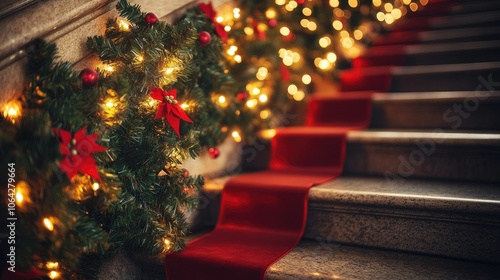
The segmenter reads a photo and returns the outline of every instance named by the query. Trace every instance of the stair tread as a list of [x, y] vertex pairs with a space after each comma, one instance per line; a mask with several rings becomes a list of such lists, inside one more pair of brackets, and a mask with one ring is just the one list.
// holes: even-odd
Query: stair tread
[[500, 48], [500, 40], [491, 40], [487, 41], [479, 41], [461, 42], [447, 43], [425, 44], [418, 44], [408, 45], [403, 47], [396, 45], [378, 46], [374, 46], [367, 50], [366, 54], [365, 54], [360, 57], [380, 56], [384, 56], [397, 54], [401, 52], [408, 55], [417, 54], [437, 53], [458, 52], [456, 51], [474, 50], [495, 49]]
[[500, 101], [500, 92], [496, 92], [470, 91], [438, 91], [436, 92], [401, 92], [379, 93], [375, 93], [372, 97], [374, 102], [454, 102], [458, 101], [462, 102], [466, 98], [473, 98], [478, 96], [478, 94], [488, 94], [488, 98], [486, 100], [482, 100], [481, 102], [496, 101]]
[[279, 279], [313, 279], [317, 280], [322, 279], [497, 279], [500, 272], [500, 267], [490, 264], [480, 263], [414, 254], [348, 246], [320, 239], [316, 241], [302, 241], [290, 252], [271, 266], [267, 273], [266, 279], [270, 280]]
[[[446, 202], [448, 206], [452, 205], [456, 208], [465, 207], [461, 210], [471, 211], [481, 209], [470, 206], [473, 205], [480, 207], [488, 204], [491, 206], [490, 210], [494, 210], [500, 214], [500, 189], [498, 185], [486, 183], [466, 182], [456, 182], [432, 180], [410, 179], [388, 182], [384, 177], [364, 177], [344, 176], [317, 186], [311, 189], [309, 196], [311, 200], [348, 199], [355, 197], [365, 197], [364, 202], [377, 203], [383, 204], [388, 201], [382, 198], [391, 197], [391, 207], [400, 203], [409, 206], [407, 202], [411, 201], [411, 207], [423, 206], [430, 207], [431, 205], [424, 202], [430, 200], [438, 206], [441, 206], [440, 202]], [[356, 200], [352, 203], [362, 203], [362, 200]]]

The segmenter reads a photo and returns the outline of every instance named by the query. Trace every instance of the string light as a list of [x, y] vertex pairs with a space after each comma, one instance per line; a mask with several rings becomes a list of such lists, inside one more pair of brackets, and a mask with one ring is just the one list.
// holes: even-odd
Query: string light
[[260, 67], [257, 72], [256, 74], [256, 78], [260, 80], [262, 80], [266, 79], [266, 78], [268, 74], [268, 69], [264, 67]]
[[246, 102], [246, 105], [248, 108], [252, 108], [256, 106], [258, 102], [256, 99], [251, 99]]
[[306, 7], [304, 8], [303, 8], [302, 12], [304, 16], [311, 16], [312, 14], [312, 10], [310, 8]]
[[403, 0], [403, 4], [408, 5], [410, 4], [412, 0]]
[[262, 93], [259, 97], [259, 101], [262, 103], [263, 103], [267, 102], [268, 98], [267, 95], [263, 94]]
[[265, 15], [268, 19], [275, 19], [277, 15], [277, 13], [275, 9], [271, 8], [270, 8], [266, 10]]
[[292, 84], [290, 84], [287, 89], [288, 93], [291, 95], [293, 95], [297, 93], [298, 89], [298, 87], [296, 85]]
[[358, 1], [356, 0], [349, 0], [348, 3], [350, 7], [355, 8], [358, 6]]
[[340, 3], [339, 4], [339, 0], [330, 0], [329, 3], [330, 6], [334, 8], [338, 7]]
[[165, 249], [168, 250], [171, 248], [172, 244], [170, 240], [171, 239], [165, 238], [163, 240], [165, 245]]
[[286, 3], [286, 0], [275, 0], [276, 5], [282, 6], [283, 5]]
[[185, 109], [189, 108], [189, 104], [183, 103], [180, 105], [183, 110], [187, 110]]
[[280, 30], [280, 34], [284, 36], [286, 36], [290, 35], [290, 29], [288, 27], [284, 26], [285, 27], [281, 27]]
[[393, 16], [389, 13], [385, 15], [385, 20], [387, 24], [391, 24], [395, 21], [394, 20]]
[[239, 55], [235, 55], [234, 58], [235, 62], [240, 63], [242, 62], [242, 57]]
[[[357, 40], [361, 40], [363, 36], [363, 32], [360, 30], [358, 29], [354, 31], [353, 34], [355, 39]], [[394, 9], [393, 11], [395, 11]]]
[[123, 19], [119, 19], [118, 22], [118, 26], [120, 31], [125, 32], [131, 31], [130, 30], [130, 23]]
[[411, 11], [412, 11], [414, 12], [418, 10], [418, 4], [414, 3], [411, 3], [409, 6]]
[[48, 277], [51, 279], [55, 279], [59, 277], [59, 273], [57, 271], [53, 270], [49, 272]]
[[299, 90], [296, 94], [293, 95], [293, 99], [297, 101], [302, 101], [304, 99], [305, 95], [305, 93], [304, 92]]
[[324, 48], [328, 47], [331, 43], [331, 39], [329, 37], [325, 36], [321, 38], [320, 37], [318, 44], [319, 42], [320, 47]]
[[232, 136], [235, 141], [235, 142], [239, 143], [243, 140], [242, 139], [238, 131], [234, 130], [236, 131], [233, 131], [231, 135], [232, 135]]
[[[382, 2], [381, 0], [372, 0], [373, 6], [377, 7], [381, 6]], [[409, 1], [410, 1], [412, 0], [407, 0]], [[405, 1], [406, 1], [406, 0], [402, 0]]]
[[331, 63], [335, 63], [337, 59], [337, 57], [335, 53], [331, 52], [329, 52], [326, 57], [329, 62]]
[[224, 27], [224, 29], [227, 33], [228, 32], [231, 30], [231, 26], [227, 25]]
[[385, 8], [386, 12], [391, 12], [393, 9], [393, 5], [390, 3], [385, 3], [384, 6], [384, 10]]
[[332, 24], [333, 28], [336, 30], [341, 30], [343, 27], [343, 25], [341, 21], [337, 20], [335, 20]]
[[138, 54], [140, 55], [137, 55], [134, 59], [136, 63], [142, 63], [144, 60], [144, 56], [142, 54]]
[[423, 6], [427, 5], [429, 1], [427, 0], [420, 0], [421, 5]]
[[240, 17], [240, 9], [238, 8], [234, 8], [233, 11], [233, 17], [237, 19]]
[[175, 68], [171, 67], [167, 67], [169, 68], [165, 68], [163, 71], [166, 75], [170, 75], [174, 72]]
[[226, 101], [226, 100], [225, 96], [221, 96], [223, 95], [219, 96], [218, 101], [220, 103], [225, 103]]
[[262, 110], [259, 115], [261, 119], [265, 119], [269, 118], [270, 114], [270, 111], [266, 109], [267, 110]]
[[57, 269], [58, 269], [59, 265], [59, 263], [57, 262], [47, 262], [46, 265], [47, 268], [52, 270]]
[[44, 218], [43, 221], [44, 226], [50, 231], [53, 231], [54, 227], [54, 225], [50, 219], [48, 218]]
[[310, 75], [306, 74], [305, 73], [302, 77], [302, 82], [307, 85], [311, 83], [312, 79]]
[[245, 27], [244, 29], [244, 33], [249, 36], [253, 35], [254, 33], [254, 32], [253, 28], [249, 27]]
[[224, 19], [223, 18], [222, 16], [218, 16], [217, 18], [216, 16], [216, 22], [218, 23], [222, 23]]
[[2, 110], [3, 112], [3, 116], [12, 123], [14, 124], [17, 122], [21, 115], [21, 106], [19, 101], [15, 100], [10, 102], [5, 105], [4, 106]]
[[382, 21], [386, 20], [385, 19], [385, 13], [381, 12], [378, 12], [376, 15], [377, 20]]
[[98, 190], [100, 186], [98, 182], [94, 182], [92, 186], [92, 188], [95, 192], [96, 191]]

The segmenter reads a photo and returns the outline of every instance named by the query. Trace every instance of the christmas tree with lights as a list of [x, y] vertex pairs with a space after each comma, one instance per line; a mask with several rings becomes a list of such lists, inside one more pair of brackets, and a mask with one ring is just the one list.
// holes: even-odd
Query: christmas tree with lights
[[230, 134], [239, 142], [246, 130], [241, 118], [232, 118], [243, 106], [232, 78], [227, 74], [221, 38], [211, 21], [200, 8], [196, 7], [173, 25], [162, 22], [152, 13], [141, 12], [140, 7], [122, 0], [116, 5], [121, 17], [107, 21], [105, 35], [88, 38], [87, 44], [101, 62], [96, 71], [88, 68], [76, 73], [69, 63], [58, 62], [56, 45], [35, 41], [30, 49], [27, 91], [21, 98], [8, 104], [0, 121], [1, 158], [4, 166], [11, 164], [14, 177], [9, 179], [8, 194], [15, 202], [10, 209], [17, 220], [16, 271], [29, 271], [35, 275], [45, 275], [53, 279], [92, 279], [98, 275], [99, 262], [123, 250], [137, 251], [149, 255], [181, 249], [188, 227], [183, 213], [198, 204], [196, 194], [203, 184], [202, 176], [192, 176], [180, 166], [186, 159], [198, 157], [204, 146], [218, 153], [214, 147]]

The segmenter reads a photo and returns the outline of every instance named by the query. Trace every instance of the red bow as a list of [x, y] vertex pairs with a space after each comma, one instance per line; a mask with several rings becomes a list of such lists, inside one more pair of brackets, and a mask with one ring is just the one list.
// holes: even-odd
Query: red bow
[[154, 99], [162, 102], [158, 107], [156, 115], [154, 119], [158, 119], [164, 117], [168, 120], [167, 121], [173, 129], [179, 138], [181, 137], [179, 132], [181, 119], [188, 122], [193, 122], [178, 103], [176, 99], [177, 97], [177, 90], [175, 89], [170, 90], [167, 92], [159, 88], [149, 87], [152, 92], [150, 96]]
[[73, 178], [78, 172], [89, 175], [96, 179], [101, 179], [97, 169], [96, 162], [91, 153], [106, 151], [107, 149], [95, 142], [99, 135], [97, 134], [92, 134], [86, 135], [86, 127], [83, 127], [72, 136], [70, 132], [59, 128], [54, 128], [53, 130], [58, 136], [60, 144], [60, 153], [65, 156], [60, 163], [61, 170], [65, 172], [69, 179]]
[[212, 2], [207, 3], [209, 4], [201, 3], [199, 3], [198, 6], [201, 11], [212, 21], [215, 27], [216, 32], [222, 40], [224, 42], [228, 41], [228, 36], [226, 31], [225, 30], [223, 25], [217, 22], [216, 21], [216, 12], [213, 7]]

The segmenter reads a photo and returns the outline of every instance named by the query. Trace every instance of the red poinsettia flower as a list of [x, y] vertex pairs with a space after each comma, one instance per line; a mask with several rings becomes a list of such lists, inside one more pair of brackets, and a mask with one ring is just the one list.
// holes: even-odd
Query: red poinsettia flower
[[212, 1], [207, 4], [203, 3], [199, 3], [198, 6], [201, 11], [206, 15], [208, 19], [210, 19], [213, 23], [215, 27], [215, 30], [217, 34], [222, 40], [224, 42], [228, 41], [228, 36], [226, 30], [225, 32], [224, 26], [216, 21], [216, 12], [214, 8], [213, 9]]
[[168, 123], [173, 129], [180, 139], [180, 131], [179, 133], [181, 119], [188, 122], [193, 122], [178, 103], [177, 99], [177, 90], [175, 89], [169, 90], [168, 92], [161, 89], [160, 88], [150, 87], [151, 92], [151, 96], [153, 99], [161, 101], [161, 103], [158, 108], [156, 115], [154, 119], [158, 119], [164, 117], [166, 118]]
[[60, 153], [65, 156], [60, 163], [60, 167], [71, 180], [78, 172], [89, 175], [96, 179], [101, 179], [99, 175], [94, 157], [92, 155], [93, 153], [106, 151], [106, 148], [96, 143], [96, 139], [100, 136], [97, 134], [92, 134], [86, 135], [86, 127], [83, 127], [74, 134], [74, 136], [68, 131], [58, 128], [54, 128], [53, 130], [59, 138], [60, 146]]

